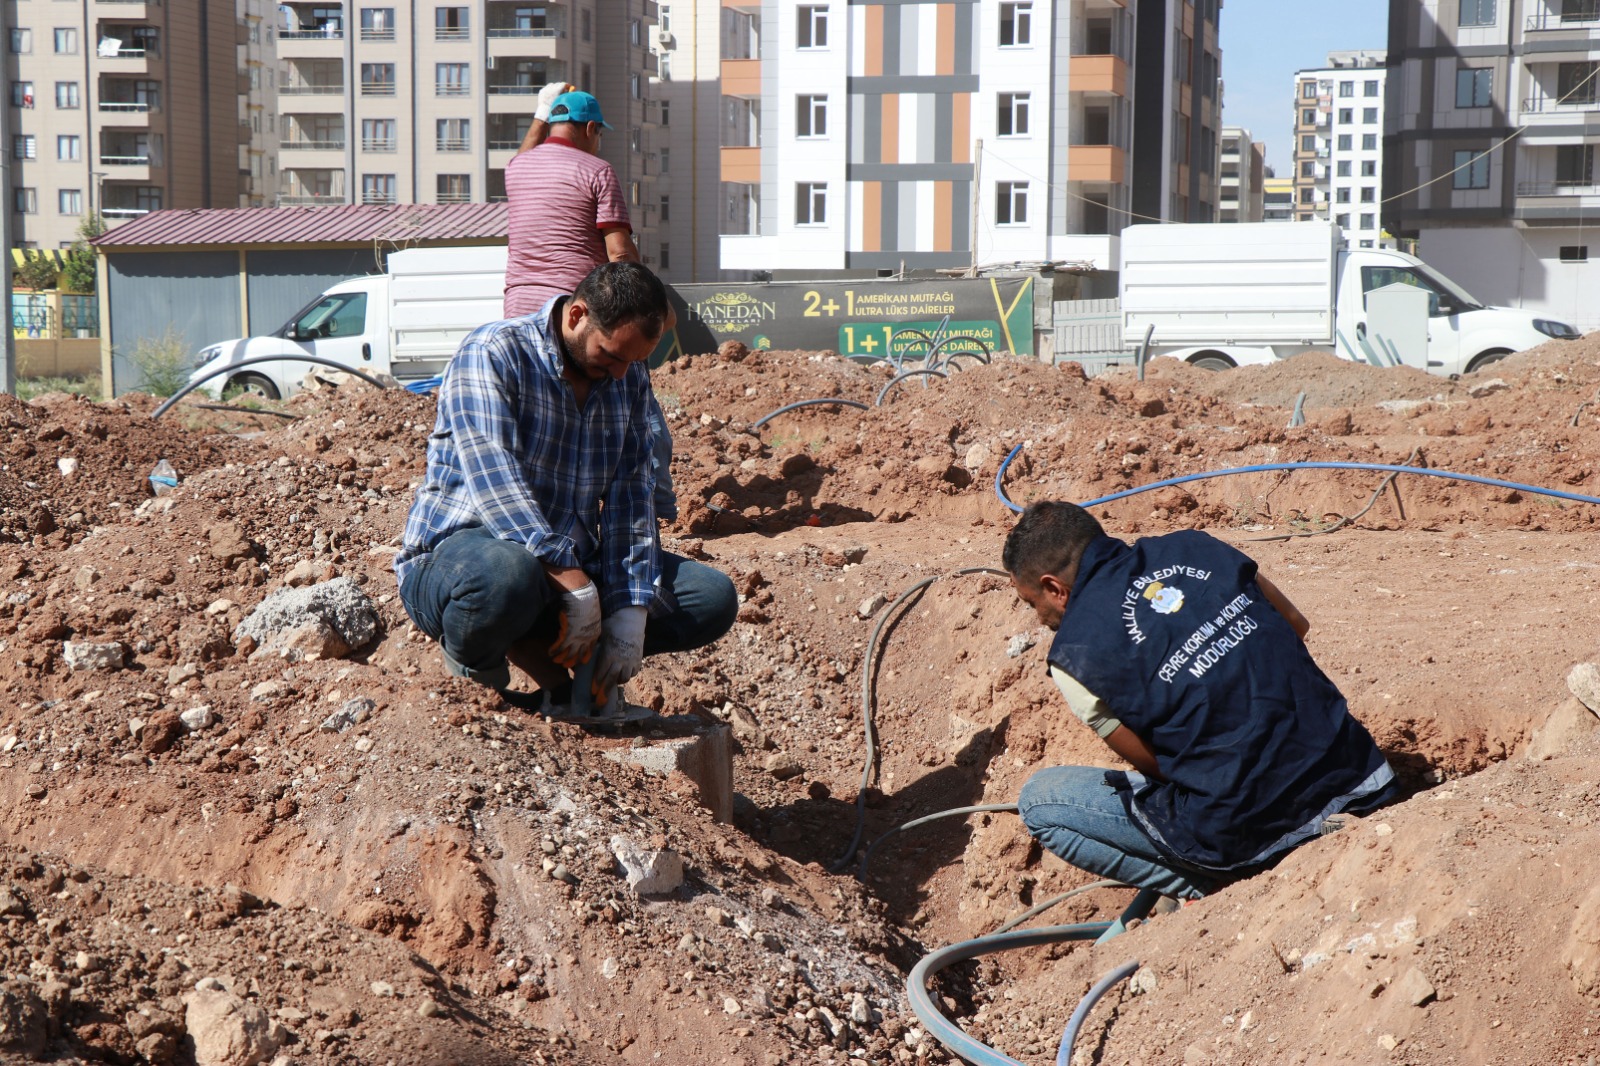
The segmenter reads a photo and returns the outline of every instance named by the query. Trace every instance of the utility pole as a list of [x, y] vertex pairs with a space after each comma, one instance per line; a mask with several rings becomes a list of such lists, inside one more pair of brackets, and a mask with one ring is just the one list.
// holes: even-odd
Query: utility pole
[[[0, 154], [0, 254], [5, 260], [0, 269], [4, 276], [3, 294], [4, 306], [4, 356], [0, 371], [0, 392], [14, 394], [16, 390], [16, 357], [12, 305], [12, 218], [13, 210], [12, 171], [9, 147], [11, 142], [10, 115], [11, 99], [0, 100], [0, 145], [8, 149]], [[8, 16], [12, 5], [0, 3], [0, 47], [8, 46], [10, 31]], [[4, 68], [6, 75], [0, 81], [11, 83], [9, 56]]]
[[980, 182], [983, 142], [981, 137], [974, 142], [972, 188], [970, 204], [970, 263], [968, 277], [978, 277], [978, 257], [979, 213], [981, 202]]

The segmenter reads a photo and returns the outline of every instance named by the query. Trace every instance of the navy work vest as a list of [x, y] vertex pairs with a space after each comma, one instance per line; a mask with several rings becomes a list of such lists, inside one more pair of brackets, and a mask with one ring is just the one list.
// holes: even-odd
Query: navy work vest
[[1263, 862], [1316, 834], [1326, 817], [1348, 807], [1359, 809], [1392, 783], [1392, 772], [1365, 728], [1349, 714], [1345, 698], [1317, 666], [1289, 623], [1260, 592], [1253, 560], [1206, 533], [1183, 531], [1127, 543], [1104, 535], [1089, 544], [1083, 557], [1048, 659], [1106, 702], [1110, 712], [1152, 749], [1165, 782], [1108, 770], [1107, 781], [1121, 792], [1132, 819], [1164, 853], [1186, 865], [1229, 871]]

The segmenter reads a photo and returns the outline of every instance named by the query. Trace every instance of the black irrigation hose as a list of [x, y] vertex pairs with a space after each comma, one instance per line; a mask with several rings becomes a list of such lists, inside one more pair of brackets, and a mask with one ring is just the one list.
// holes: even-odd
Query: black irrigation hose
[[942, 379], [948, 377], [947, 373], [940, 368], [927, 367], [900, 372], [884, 385], [877, 395], [873, 406], [882, 406], [885, 397], [897, 384], [912, 377], [925, 376], [935, 376]]
[[997, 812], [1016, 812], [1019, 808], [1017, 803], [997, 803], [959, 807], [941, 811], [914, 819], [888, 830], [872, 841], [862, 854], [858, 868], [858, 880], [865, 881], [871, 858], [878, 847], [890, 838], [901, 832], [939, 819], [976, 813]]
[[971, 567], [957, 570], [947, 575], [937, 575], [922, 580], [904, 590], [879, 617], [865, 649], [862, 678], [862, 710], [866, 749], [866, 756], [856, 802], [856, 824], [852, 838], [846, 849], [829, 867], [831, 872], [839, 872], [847, 866], [859, 846], [865, 831], [865, 808], [868, 790], [877, 760], [877, 751], [872, 709], [872, 682], [875, 650], [881, 633], [898, 608], [914, 595], [944, 577], [954, 577], [981, 574], [1009, 577], [1006, 572], [989, 567]]
[[259, 409], [248, 408], [225, 404], [202, 404], [194, 405], [200, 409], [232, 412], [244, 414], [268, 416], [289, 420], [301, 420], [303, 416], [295, 415], [290, 413]]
[[[1294, 532], [1259, 538], [1250, 538], [1251, 542], [1274, 542], [1316, 536], [1334, 532], [1358, 520], [1371, 510], [1383, 493], [1394, 481], [1399, 471], [1391, 471], [1380, 483], [1364, 507], [1353, 515], [1341, 516], [1337, 522], [1318, 530], [1302, 532]], [[1421, 446], [1417, 446], [1412, 452], [1403, 465], [1408, 466], [1419, 456]], [[1403, 508], [1400, 516], [1404, 518]], [[1395, 495], [1398, 501], [1398, 489]]]
[[827, 404], [834, 404], [862, 410], [867, 410], [869, 405], [862, 402], [838, 397], [829, 397], [804, 400], [788, 404], [765, 415], [747, 427], [748, 432], [754, 433], [769, 421], [779, 415], [798, 408], [814, 405]]
[[244, 367], [265, 363], [291, 361], [319, 364], [352, 374], [381, 389], [388, 387], [385, 383], [357, 369], [328, 358], [308, 355], [274, 355], [248, 358], [217, 369], [197, 379], [191, 381], [159, 405], [151, 414], [152, 419], [158, 418], [182, 398], [205, 382], [223, 374], [227, 374]]
[[1008, 920], [994, 930], [996, 934], [1008, 932], [1032, 918], [1071, 898], [1102, 888], [1132, 887], [1122, 882], [1113, 880], [1098, 880], [1052, 897], [1040, 903], [1034, 905], [1015, 917]]
[[1591, 400], [1580, 403], [1568, 425], [1575, 428], [1579, 425], [1582, 412], [1588, 407], [1596, 404], [1600, 404], [1600, 391], [1597, 391], [1595, 397]]

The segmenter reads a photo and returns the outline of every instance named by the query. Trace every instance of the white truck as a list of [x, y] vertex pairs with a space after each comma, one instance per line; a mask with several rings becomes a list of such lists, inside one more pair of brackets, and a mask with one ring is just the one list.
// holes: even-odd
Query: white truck
[[[230, 389], [244, 388], [274, 400], [291, 395], [316, 363], [270, 357], [317, 356], [371, 375], [388, 374], [403, 383], [440, 375], [466, 334], [482, 324], [502, 318], [502, 297], [507, 249], [503, 246], [405, 249], [388, 255], [387, 273], [350, 279], [334, 284], [272, 334], [227, 340], [203, 348], [190, 381], [238, 365], [234, 373], [218, 373], [200, 388], [216, 397]], [[260, 357], [269, 361], [243, 366], [237, 364]]]
[[[1265, 363], [1310, 350], [1332, 351], [1344, 358], [1390, 365], [1400, 360], [1442, 375], [1468, 374], [1507, 355], [1551, 340], [1579, 337], [1574, 327], [1521, 310], [1486, 306], [1420, 259], [1389, 249], [1348, 249], [1339, 226], [1331, 221], [1227, 224], [1151, 224], [1130, 226], [1122, 231], [1118, 306], [1113, 309], [1120, 324], [1120, 345], [1102, 342], [1100, 348], [1136, 349], [1150, 330], [1150, 354], [1173, 357], [1210, 370]], [[1369, 333], [1368, 293], [1396, 284], [1418, 287], [1427, 293], [1426, 350], [1398, 355]], [[1073, 305], [1057, 305], [1057, 360], [1071, 359], [1082, 345], [1072, 340]]]

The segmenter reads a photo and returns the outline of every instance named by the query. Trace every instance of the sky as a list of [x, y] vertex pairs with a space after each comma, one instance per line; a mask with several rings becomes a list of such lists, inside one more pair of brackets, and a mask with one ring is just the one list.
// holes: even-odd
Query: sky
[[1280, 177], [1291, 176], [1293, 97], [1293, 76], [1297, 70], [1324, 67], [1328, 51], [1386, 47], [1388, 0], [1343, 0], [1336, 4], [1306, 0], [1224, 0], [1220, 20], [1224, 98], [1223, 124], [1248, 128], [1254, 140], [1265, 143], [1266, 160]]

